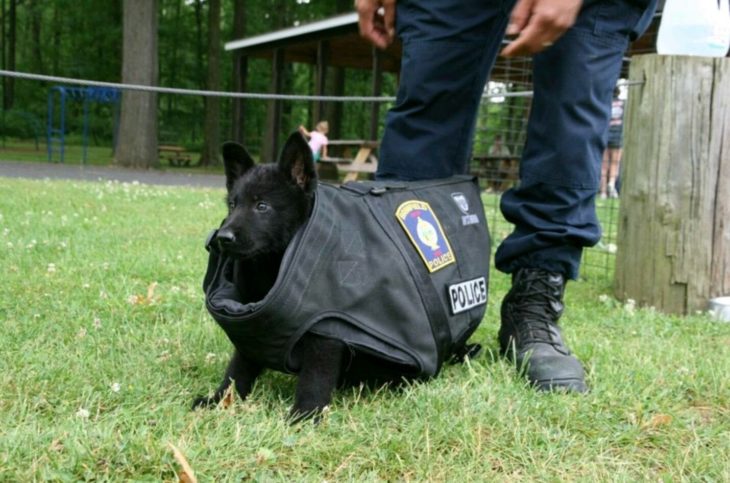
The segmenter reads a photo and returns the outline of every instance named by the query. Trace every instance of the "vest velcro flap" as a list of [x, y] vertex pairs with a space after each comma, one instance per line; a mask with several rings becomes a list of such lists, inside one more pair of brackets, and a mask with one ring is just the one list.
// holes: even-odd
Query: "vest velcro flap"
[[[319, 184], [312, 216], [287, 249], [276, 283], [264, 300], [251, 304], [237, 304], [223, 298], [233, 297], [227, 268], [208, 269], [210, 283], [206, 290], [207, 307], [239, 350], [268, 367], [291, 372], [298, 371], [298, 361], [291, 360], [291, 350], [304, 332], [310, 331], [342, 340], [352, 347], [406, 366], [414, 373], [427, 377], [435, 375], [454, 350], [461, 347], [478, 326], [486, 310], [490, 248], [489, 233], [476, 179], [464, 176], [432, 181], [387, 184], [380, 182], [346, 184], [341, 187]], [[212, 252], [209, 263], [224, 264], [226, 256]]]

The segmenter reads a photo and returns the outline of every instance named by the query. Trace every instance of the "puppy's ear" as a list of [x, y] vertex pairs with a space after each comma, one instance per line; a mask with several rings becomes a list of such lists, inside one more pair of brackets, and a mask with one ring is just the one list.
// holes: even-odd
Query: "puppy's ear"
[[236, 180], [240, 178], [244, 173], [254, 166], [254, 161], [243, 146], [234, 142], [227, 142], [222, 145], [222, 153], [224, 161], [225, 174], [226, 178], [226, 189], [230, 192]]
[[297, 131], [290, 135], [285, 144], [279, 159], [278, 164], [280, 170], [302, 188], [307, 194], [311, 194], [316, 188], [316, 174], [311, 149], [300, 133]]

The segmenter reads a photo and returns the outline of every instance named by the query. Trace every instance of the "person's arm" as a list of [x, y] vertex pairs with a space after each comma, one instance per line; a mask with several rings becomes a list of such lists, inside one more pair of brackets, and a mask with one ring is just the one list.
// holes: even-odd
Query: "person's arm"
[[[359, 23], [360, 35], [381, 49], [387, 48], [392, 42], [395, 36], [395, 26], [396, 0], [356, 0], [355, 5], [359, 18]], [[378, 12], [382, 8], [382, 13]]]
[[311, 137], [311, 133], [302, 125], [300, 125], [298, 129], [301, 134], [307, 138], [309, 138]]
[[322, 145], [321, 150], [321, 158], [327, 158], [328, 156], [327, 145], [326, 143]]
[[549, 47], [556, 41], [573, 25], [584, 0], [518, 0], [510, 17], [510, 23], [507, 29], [506, 35], [518, 35], [501, 53], [502, 56], [510, 57], [533, 54], [537, 53]]

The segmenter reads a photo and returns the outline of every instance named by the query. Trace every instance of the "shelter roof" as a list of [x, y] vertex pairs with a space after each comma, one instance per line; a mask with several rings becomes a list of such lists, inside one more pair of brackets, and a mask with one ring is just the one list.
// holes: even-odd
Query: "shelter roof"
[[[373, 64], [373, 47], [359, 35], [357, 13], [350, 13], [251, 37], [229, 41], [225, 45], [225, 51], [235, 51], [251, 57], [271, 58], [275, 49], [283, 48], [285, 62], [297, 62], [316, 64], [319, 41], [326, 41], [328, 53], [327, 65], [335, 67], [344, 67], [364, 69], [371, 69]], [[381, 69], [390, 72], [399, 72], [401, 49], [399, 42], [396, 43], [381, 53]]]

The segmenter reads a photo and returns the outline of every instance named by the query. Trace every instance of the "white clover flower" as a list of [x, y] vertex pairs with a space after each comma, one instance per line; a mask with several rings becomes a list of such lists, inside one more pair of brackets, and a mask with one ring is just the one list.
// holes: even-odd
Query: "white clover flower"
[[635, 312], [636, 306], [636, 301], [633, 299], [627, 299], [627, 300], [624, 306], [625, 311], [629, 313], [629, 314], [633, 314]]
[[205, 361], [209, 364], [214, 362], [216, 358], [216, 354], [214, 353], [207, 353], [205, 357]]
[[101, 320], [98, 318], [94, 318], [93, 321], [93, 325], [95, 329], [97, 329], [101, 328]]
[[605, 294], [601, 294], [598, 298], [601, 303], [605, 304], [609, 304], [610, 302], [610, 298], [609, 296]]
[[90, 417], [90, 413], [87, 409], [83, 408], [79, 408], [77, 412], [76, 411], [76, 416], [82, 419], [87, 419]]
[[47, 266], [47, 272], [50, 273], [55, 273], [56, 271], [56, 265], [53, 263], [49, 263]]
[[117, 382], [113, 382], [110, 387], [112, 391], [113, 392], [118, 393], [121, 389], [121, 384]]

